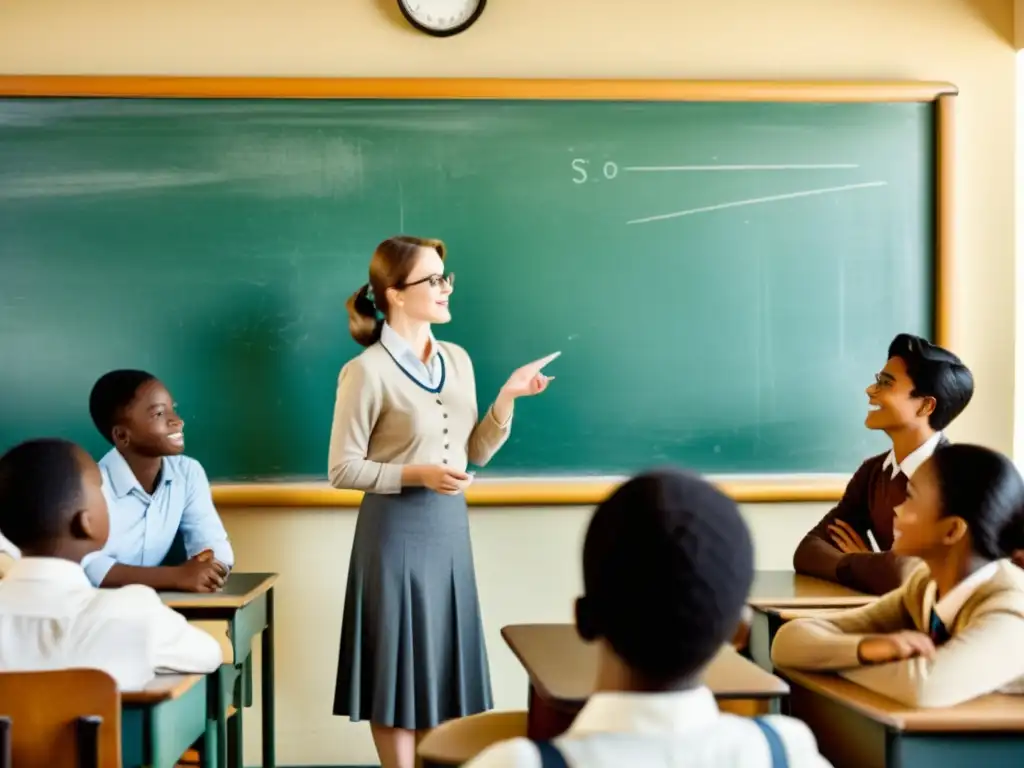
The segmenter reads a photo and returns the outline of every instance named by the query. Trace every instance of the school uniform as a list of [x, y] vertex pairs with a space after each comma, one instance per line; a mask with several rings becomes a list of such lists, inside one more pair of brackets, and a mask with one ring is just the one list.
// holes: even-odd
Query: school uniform
[[124, 458], [116, 449], [111, 449], [99, 462], [111, 522], [109, 538], [102, 551], [89, 555], [82, 563], [91, 582], [99, 587], [114, 564], [151, 567], [163, 564], [179, 531], [182, 532], [187, 558], [207, 549], [212, 549], [216, 560], [231, 568], [234, 564], [234, 555], [226, 532], [213, 503], [209, 481], [200, 463], [186, 456], [164, 456], [156, 488], [151, 495], [144, 490]]
[[[784, 716], [769, 716], [761, 719], [773, 735], [769, 738], [755, 719], [720, 713], [711, 691], [704, 687], [687, 691], [664, 693], [599, 692], [591, 696], [566, 733], [552, 742], [568, 768], [756, 768], [827, 768], [831, 764], [819, 754], [814, 735], [803, 722]], [[520, 738], [493, 745], [467, 764], [467, 768], [540, 768], [558, 764], [549, 758], [545, 761], [537, 744]]]
[[[865, 461], [851, 479], [840, 501], [800, 542], [794, 555], [794, 568], [797, 572], [837, 582], [852, 589], [876, 595], [880, 595], [897, 588], [921, 562], [917, 559], [898, 556], [892, 553], [894, 509], [906, 500], [908, 480], [938, 447], [949, 442], [942, 433], [936, 433], [901, 461], [897, 463], [893, 449]], [[829, 527], [840, 519], [854, 528], [866, 544], [870, 547], [869, 531], [881, 552], [843, 554], [835, 547]]]
[[[939, 707], [952, 706], [992, 692], [1024, 692], [1024, 655], [1018, 651], [1024, 646], [1024, 572], [1008, 560], [1000, 560], [981, 568], [936, 602], [936, 587], [926, 564], [917, 569], [903, 586], [868, 605], [818, 618], [798, 619], [785, 623], [779, 630], [772, 645], [772, 659], [775, 666], [809, 670], [834, 670], [851, 681], [913, 707]], [[898, 632], [911, 629], [929, 634], [937, 646], [933, 659], [916, 658], [883, 664], [861, 666], [858, 657], [859, 642], [868, 635]]]
[[474, 374], [469, 355], [457, 345], [431, 339], [432, 355], [425, 365], [404, 340], [385, 323], [380, 340], [345, 365], [340, 372], [329, 450], [328, 473], [333, 487], [365, 491], [357, 519], [347, 583], [333, 713], [407, 730], [431, 728], [446, 720], [491, 709], [492, 695], [473, 561], [465, 496], [440, 494], [425, 488], [402, 487], [403, 465], [447, 465], [465, 471], [469, 462], [484, 466], [509, 436], [511, 419], [501, 424], [490, 407], [479, 419]]
[[79, 564], [61, 558], [20, 558], [0, 583], [0, 671], [39, 671], [86, 667], [103, 670], [113, 677], [121, 690], [139, 690], [158, 673], [211, 673], [222, 663], [221, 648], [213, 637], [189, 624], [181, 615], [164, 605], [154, 590], [138, 584], [117, 589], [95, 589]]

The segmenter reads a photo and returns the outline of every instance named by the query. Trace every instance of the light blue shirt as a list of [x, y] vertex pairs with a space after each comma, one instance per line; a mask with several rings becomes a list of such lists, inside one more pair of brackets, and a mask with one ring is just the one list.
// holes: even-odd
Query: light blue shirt
[[435, 389], [441, 384], [442, 370], [442, 364], [436, 339], [430, 334], [430, 354], [426, 365], [420, 358], [407, 341], [386, 322], [382, 326], [380, 342], [396, 361], [418, 382], [431, 389]]
[[224, 527], [214, 506], [209, 481], [201, 465], [195, 460], [185, 456], [164, 457], [158, 484], [152, 496], [144, 491], [126, 461], [116, 449], [111, 449], [99, 462], [110, 518], [110, 534], [104, 549], [87, 557], [81, 562], [91, 582], [98, 587], [114, 564], [151, 567], [162, 565], [180, 529], [183, 536], [186, 553], [189, 558], [206, 549], [213, 549], [215, 559], [230, 567], [234, 565], [234, 555]]

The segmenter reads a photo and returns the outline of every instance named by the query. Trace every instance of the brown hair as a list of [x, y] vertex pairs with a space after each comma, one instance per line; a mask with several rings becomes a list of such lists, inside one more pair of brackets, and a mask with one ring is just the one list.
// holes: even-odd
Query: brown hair
[[389, 310], [386, 292], [388, 288], [399, 287], [404, 284], [416, 263], [419, 249], [428, 248], [435, 250], [443, 261], [446, 254], [446, 248], [442, 240], [401, 235], [386, 239], [377, 246], [369, 264], [369, 282], [356, 291], [345, 303], [349, 316], [349, 330], [354, 340], [361, 345], [367, 347], [377, 342], [380, 338], [383, 321], [387, 316]]

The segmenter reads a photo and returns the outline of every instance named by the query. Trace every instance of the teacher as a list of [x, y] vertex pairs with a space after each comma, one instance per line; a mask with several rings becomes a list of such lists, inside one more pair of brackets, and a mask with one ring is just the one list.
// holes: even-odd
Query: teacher
[[472, 480], [467, 464], [485, 465], [508, 438], [515, 398], [544, 392], [551, 379], [540, 372], [558, 353], [525, 365], [512, 374], [484, 415], [479, 419], [473, 367], [467, 352], [455, 344], [435, 340], [430, 325], [449, 322], [454, 273], [444, 273], [445, 245], [440, 241], [399, 235], [379, 244], [369, 264], [369, 281], [347, 301], [350, 333], [366, 350], [343, 366], [339, 376], [329, 452], [329, 477], [333, 487], [365, 491], [358, 515], [347, 583], [333, 714], [369, 721], [382, 768], [414, 768], [417, 734], [446, 720], [485, 711], [492, 707], [488, 662], [479, 608], [464, 491]]

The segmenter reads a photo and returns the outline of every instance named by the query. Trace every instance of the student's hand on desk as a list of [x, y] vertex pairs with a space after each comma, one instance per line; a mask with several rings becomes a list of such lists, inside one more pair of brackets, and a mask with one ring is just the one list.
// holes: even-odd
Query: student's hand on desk
[[858, 553], [870, 553], [872, 551], [865, 543], [855, 529], [843, 520], [836, 519], [833, 523], [828, 526], [833, 543], [839, 550], [845, 554]]
[[227, 570], [224, 565], [214, 559], [211, 551], [207, 550], [197, 555], [178, 567], [178, 588], [183, 591], [194, 592], [213, 592], [223, 587], [227, 574]]
[[928, 635], [915, 631], [904, 631], [885, 635], [870, 636], [861, 640], [858, 647], [858, 657], [861, 663], [868, 664], [878, 664], [918, 657], [931, 658], [935, 652], [934, 644]]

